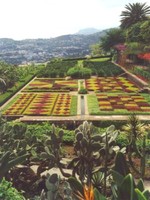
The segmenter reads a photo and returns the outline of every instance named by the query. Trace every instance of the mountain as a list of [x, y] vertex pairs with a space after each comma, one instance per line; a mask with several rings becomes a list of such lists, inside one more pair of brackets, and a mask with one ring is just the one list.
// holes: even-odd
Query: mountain
[[0, 60], [2, 60], [8, 63], [17, 65], [20, 64], [33, 63], [45, 62], [54, 57], [78, 57], [88, 55], [90, 52], [89, 46], [91, 45], [99, 42], [101, 37], [106, 34], [106, 30], [105, 30], [89, 35], [74, 34], [72, 35], [63, 35], [58, 37], [47, 39], [29, 39], [17, 41], [18, 40], [8, 39], [6, 38], [0, 39]]
[[100, 30], [93, 28], [87, 28], [79, 30], [76, 34], [88, 35], [93, 34], [99, 32], [100, 32]]

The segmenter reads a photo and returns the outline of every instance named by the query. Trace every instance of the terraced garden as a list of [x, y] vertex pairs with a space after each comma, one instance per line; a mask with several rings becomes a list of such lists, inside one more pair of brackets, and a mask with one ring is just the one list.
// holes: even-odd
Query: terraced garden
[[[77, 94], [80, 89], [80, 80], [76, 79], [54, 78], [35, 78], [20, 91], [4, 108], [2, 114], [6, 116], [13, 116], [17, 117], [24, 116], [72, 116], [80, 115], [78, 109], [84, 106], [88, 113], [88, 115], [115, 115], [121, 114], [121, 115], [133, 113], [134, 112], [140, 114], [150, 114], [150, 99], [149, 94], [144, 94], [139, 92], [141, 88], [130, 79], [130, 80], [124, 74], [121, 69], [117, 69], [118, 66], [113, 66], [117, 75], [113, 74], [113, 76], [100, 76], [96, 75], [86, 79], [82, 79], [82, 83], [83, 87], [87, 90], [87, 95], [81, 94]], [[105, 70], [104, 75], [110, 70], [107, 63], [106, 68], [100, 63], [100, 67], [102, 65], [102, 69]], [[87, 103], [81, 104], [81, 95]], [[96, 68], [98, 68], [98, 64], [96, 61]], [[92, 70], [94, 65], [92, 62]]]

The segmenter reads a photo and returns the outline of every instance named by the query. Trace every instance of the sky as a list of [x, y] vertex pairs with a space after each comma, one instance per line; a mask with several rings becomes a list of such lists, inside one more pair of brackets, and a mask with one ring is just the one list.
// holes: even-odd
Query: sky
[[150, 6], [150, 0], [0, 0], [0, 38], [11, 38], [16, 40], [40, 38], [48, 38], [60, 36], [60, 35], [73, 34], [84, 28], [96, 28], [102, 30], [109, 28], [119, 27], [120, 23], [120, 15], [123, 10], [125, 10], [125, 5], [138, 2], [145, 3]]

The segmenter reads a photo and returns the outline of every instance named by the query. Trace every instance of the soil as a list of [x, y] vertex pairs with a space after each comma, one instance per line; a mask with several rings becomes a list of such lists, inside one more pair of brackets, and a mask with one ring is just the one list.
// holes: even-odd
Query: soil
[[74, 157], [75, 154], [73, 144], [72, 146], [70, 145], [66, 145], [63, 147], [66, 155], [66, 157], [70, 158]]

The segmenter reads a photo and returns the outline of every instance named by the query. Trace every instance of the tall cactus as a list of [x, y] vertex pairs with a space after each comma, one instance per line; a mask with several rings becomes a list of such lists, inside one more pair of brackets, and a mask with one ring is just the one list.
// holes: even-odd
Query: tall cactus
[[77, 128], [76, 130], [76, 138], [74, 146], [74, 151], [75, 149], [76, 156], [71, 162], [68, 167], [73, 168], [73, 174], [74, 178], [77, 174], [78, 175], [80, 180], [84, 183], [86, 181], [88, 185], [90, 185], [92, 178], [94, 172], [101, 170], [99, 171], [106, 172], [106, 164], [108, 167], [110, 159], [115, 155], [114, 146], [115, 140], [118, 134], [118, 131], [115, 131], [115, 127], [114, 126], [110, 126], [102, 135], [94, 133], [94, 130], [92, 125], [93, 124], [86, 121]]
[[71, 176], [69, 175], [71, 174], [64, 172], [62, 163], [62, 150], [63, 134], [64, 134], [63, 130], [59, 130], [59, 132], [57, 133], [55, 125], [53, 123], [52, 128], [52, 130], [49, 135], [49, 137], [45, 142], [45, 151], [41, 153], [41, 158], [49, 161], [49, 168], [52, 168], [56, 166], [59, 168], [63, 176], [67, 177]]

